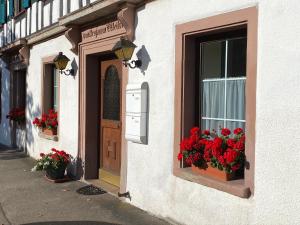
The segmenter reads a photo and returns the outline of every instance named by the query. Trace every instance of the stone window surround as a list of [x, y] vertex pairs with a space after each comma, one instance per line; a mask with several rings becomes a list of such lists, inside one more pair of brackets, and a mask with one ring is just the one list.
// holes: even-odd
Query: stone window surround
[[[50, 98], [49, 93], [45, 93], [44, 89], [45, 85], [45, 76], [48, 76], [53, 74], [48, 70], [47, 71], [47, 66], [52, 65], [54, 65], [53, 59], [57, 56], [55, 55], [43, 58], [42, 59], [42, 70], [41, 89], [41, 114], [46, 113], [45, 104], [45, 100], [46, 98]], [[42, 138], [49, 139], [49, 140], [58, 141], [59, 128], [60, 124], [59, 118], [60, 104], [60, 97], [58, 97], [58, 118], [57, 118], [59, 126], [58, 125], [57, 131], [57, 135], [52, 136], [46, 135], [42, 132], [39, 132], [39, 136]], [[58, 96], [60, 96], [60, 78], [59, 76], [58, 83]]]
[[[256, 78], [257, 56], [257, 6], [247, 8], [210, 17], [182, 24], [176, 25], [175, 54], [175, 93], [174, 140], [173, 169], [174, 175], [183, 179], [210, 187], [244, 198], [249, 198], [254, 192], [254, 167], [255, 145], [256, 97]], [[192, 79], [185, 79], [186, 74], [193, 74], [193, 58], [195, 58], [189, 49], [194, 49], [191, 39], [207, 33], [216, 32], [220, 32], [238, 28], [241, 27], [247, 27], [247, 62], [246, 75], [247, 79], [246, 90], [246, 127], [245, 131], [247, 140], [245, 153], [247, 159], [244, 179], [224, 182], [192, 173], [190, 168], [181, 168], [180, 163], [177, 159], [177, 155], [179, 151], [179, 143], [183, 136], [186, 136], [188, 131], [191, 127], [193, 122], [189, 118], [189, 112], [193, 109], [185, 106], [193, 103], [183, 99], [189, 90], [184, 88], [184, 85], [188, 86]]]

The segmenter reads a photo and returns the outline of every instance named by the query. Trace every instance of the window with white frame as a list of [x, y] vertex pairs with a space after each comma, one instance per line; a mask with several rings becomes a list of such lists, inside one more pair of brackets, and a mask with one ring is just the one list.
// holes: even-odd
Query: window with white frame
[[198, 98], [197, 102], [198, 106], [198, 122], [202, 129], [216, 130], [217, 131], [222, 127], [226, 127], [232, 130], [238, 127], [245, 128], [245, 94], [246, 72], [246, 45], [247, 47], [246, 31], [241, 30], [237, 32], [230, 32], [226, 34], [212, 36], [199, 39], [199, 66], [198, 70], [199, 74], [198, 85]]

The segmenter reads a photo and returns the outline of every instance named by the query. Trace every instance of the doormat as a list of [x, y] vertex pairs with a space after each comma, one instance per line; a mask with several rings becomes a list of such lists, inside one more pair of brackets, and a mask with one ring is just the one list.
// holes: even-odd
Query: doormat
[[107, 192], [100, 188], [93, 185], [90, 185], [82, 187], [75, 191], [78, 193], [84, 195], [98, 195], [107, 193]]

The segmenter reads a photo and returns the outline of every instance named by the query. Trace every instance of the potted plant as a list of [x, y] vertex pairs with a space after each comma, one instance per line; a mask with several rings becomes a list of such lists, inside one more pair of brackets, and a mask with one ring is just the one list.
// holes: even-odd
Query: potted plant
[[178, 160], [183, 160], [183, 163], [187, 166], [191, 166], [193, 171], [200, 174], [211, 176], [217, 179], [225, 181], [235, 179], [236, 171], [241, 171], [244, 166], [245, 158], [245, 136], [244, 131], [240, 128], [235, 129], [232, 136], [230, 130], [226, 128], [221, 129], [221, 134], [219, 135], [214, 131], [206, 130], [202, 133], [198, 127], [195, 127], [190, 130], [190, 136], [182, 140], [180, 144], [180, 151], [178, 155]]
[[42, 116], [41, 118], [37, 118], [37, 117], [34, 119], [33, 124], [34, 125], [40, 129], [44, 134], [49, 135], [57, 135], [57, 129], [58, 125], [57, 116], [57, 112], [56, 112], [52, 109], [50, 109], [48, 113], [49, 114], [42, 114]]
[[7, 120], [8, 118], [10, 122], [15, 122], [20, 125], [21, 124], [25, 122], [25, 109], [21, 108], [14, 108], [12, 109], [11, 109], [9, 113], [6, 116]]
[[70, 162], [70, 155], [66, 153], [66, 152], [62, 150], [58, 150], [54, 148], [52, 148], [50, 153], [46, 154], [42, 153], [40, 155], [41, 158], [37, 160], [36, 164], [33, 170], [42, 171], [46, 171], [46, 175], [48, 179], [54, 180], [63, 179], [65, 176], [65, 171], [67, 166]]

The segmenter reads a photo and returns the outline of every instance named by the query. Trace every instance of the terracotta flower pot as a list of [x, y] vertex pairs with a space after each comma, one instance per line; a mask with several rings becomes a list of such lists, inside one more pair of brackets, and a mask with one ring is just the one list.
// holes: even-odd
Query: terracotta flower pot
[[55, 129], [56, 130], [45, 128], [41, 131], [46, 135], [52, 136], [57, 135], [57, 130]]
[[236, 172], [230, 173], [230, 174], [220, 170], [216, 168], [214, 168], [209, 164], [207, 164], [207, 168], [200, 168], [193, 165], [192, 166], [192, 171], [201, 175], [209, 176], [222, 181], [228, 181], [232, 180], [236, 178], [235, 173]]

